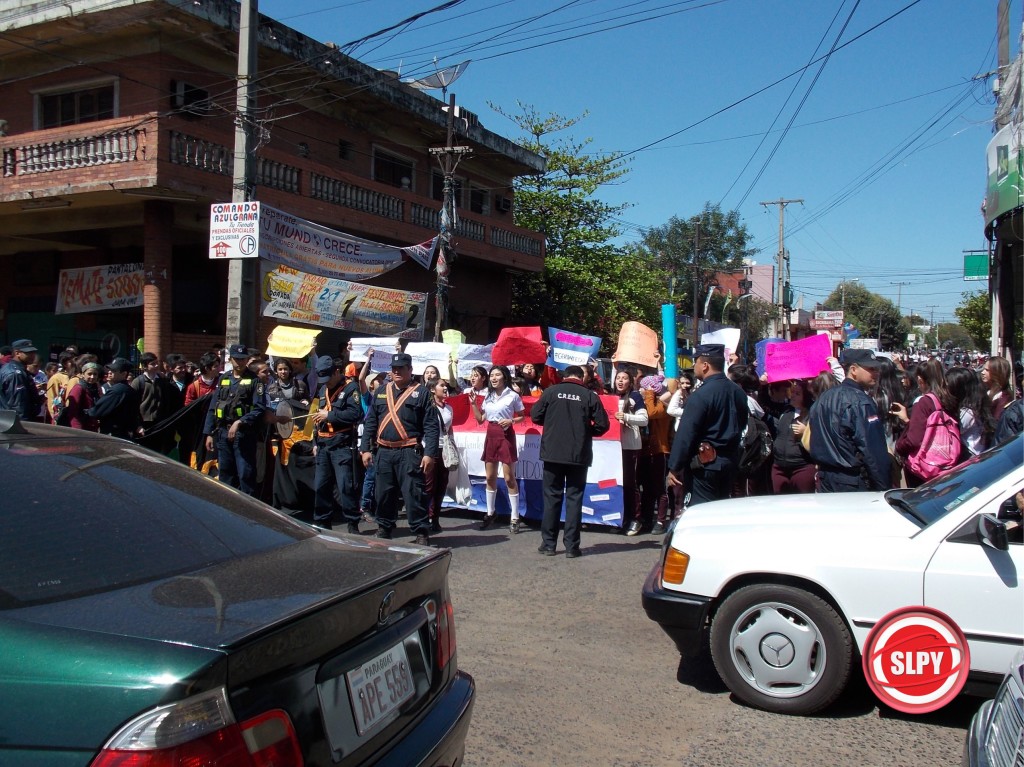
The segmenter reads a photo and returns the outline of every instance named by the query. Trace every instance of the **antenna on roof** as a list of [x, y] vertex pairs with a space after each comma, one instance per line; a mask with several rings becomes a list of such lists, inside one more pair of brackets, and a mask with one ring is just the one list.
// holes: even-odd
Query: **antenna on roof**
[[[403, 81], [404, 83], [421, 90], [440, 89], [442, 93], [442, 101], [446, 97], [448, 87], [458, 79], [472, 61], [467, 60], [459, 64], [441, 69], [436, 69], [435, 73], [422, 78]], [[436, 68], [437, 60], [435, 56], [434, 63]]]

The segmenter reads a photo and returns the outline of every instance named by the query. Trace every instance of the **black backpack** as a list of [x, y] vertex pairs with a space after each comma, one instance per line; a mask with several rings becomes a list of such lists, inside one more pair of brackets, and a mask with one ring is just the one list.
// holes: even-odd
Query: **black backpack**
[[771, 435], [764, 420], [752, 414], [748, 414], [747, 427], [743, 435], [738, 465], [738, 472], [743, 475], [749, 475], [761, 468], [772, 454], [773, 446]]

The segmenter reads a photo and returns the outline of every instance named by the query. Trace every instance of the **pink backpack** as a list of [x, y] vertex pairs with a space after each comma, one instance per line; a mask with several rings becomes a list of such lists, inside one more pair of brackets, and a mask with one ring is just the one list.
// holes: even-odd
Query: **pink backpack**
[[920, 445], [916, 452], [907, 458], [906, 465], [913, 473], [925, 480], [929, 480], [954, 467], [959, 459], [961, 447], [959, 423], [943, 410], [937, 397], [933, 393], [925, 395], [933, 400], [936, 408], [927, 418], [923, 437]]

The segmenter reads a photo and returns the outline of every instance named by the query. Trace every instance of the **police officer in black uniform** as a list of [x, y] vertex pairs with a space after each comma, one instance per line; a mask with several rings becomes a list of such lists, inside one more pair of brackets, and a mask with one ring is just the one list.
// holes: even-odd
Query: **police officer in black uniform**
[[11, 344], [12, 357], [0, 370], [0, 409], [17, 411], [22, 421], [39, 421], [45, 397], [39, 393], [32, 376], [28, 374], [26, 367], [37, 359], [37, 349], [30, 339], [18, 339]]
[[841, 384], [824, 392], [813, 405], [810, 412], [810, 456], [818, 466], [819, 492], [879, 491], [890, 488], [890, 464], [883, 424], [873, 398], [866, 391], [874, 386], [881, 363], [870, 349], [848, 349], [843, 352], [842, 362], [847, 370], [847, 376]]
[[690, 468], [685, 475], [688, 480], [689, 506], [728, 497], [736, 475], [743, 430], [746, 426], [748, 411], [747, 400], [743, 390], [724, 375], [725, 351], [722, 344], [701, 344], [695, 348], [694, 374], [702, 383], [687, 400], [672, 447], [669, 460], [669, 483], [674, 486], [683, 485], [683, 469]]
[[583, 384], [584, 372], [580, 366], [570, 365], [565, 368], [563, 382], [544, 390], [540, 398], [532, 407], [530, 417], [533, 422], [544, 426], [540, 444], [540, 457], [543, 462], [543, 485], [544, 507], [541, 529], [542, 543], [537, 551], [546, 556], [554, 555], [564, 495], [565, 505], [565, 523], [563, 537], [567, 558], [579, 558], [583, 496], [589, 467], [593, 457], [592, 438], [606, 433], [610, 426], [608, 415], [598, 395]]
[[228, 347], [232, 371], [221, 374], [215, 394], [208, 411], [203, 432], [206, 436], [206, 449], [209, 454], [216, 450], [219, 480], [249, 495], [255, 495], [257, 449], [261, 434], [261, 427], [264, 421], [287, 421], [285, 417], [278, 417], [270, 410], [262, 381], [246, 367], [250, 354], [243, 344], [235, 344]]
[[140, 399], [139, 393], [127, 383], [127, 377], [132, 368], [131, 362], [124, 358], [116, 358], [106, 366], [111, 373], [111, 388], [99, 398], [91, 409], [87, 410], [87, 415], [99, 419], [99, 432], [130, 441], [138, 434], [141, 426], [141, 420], [139, 407]]
[[360, 518], [356, 485], [355, 454], [357, 447], [357, 428], [362, 419], [363, 411], [358, 383], [354, 381], [346, 383], [342, 373], [342, 361], [324, 357], [317, 363], [316, 372], [320, 379], [327, 378], [318, 395], [323, 407], [312, 416], [316, 428], [315, 439], [316, 455], [314, 489], [315, 494], [313, 524], [331, 530], [331, 521], [337, 508], [348, 527], [348, 532], [358, 535]]
[[424, 386], [412, 382], [412, 360], [409, 354], [397, 353], [391, 359], [392, 381], [378, 388], [365, 417], [361, 448], [363, 463], [367, 468], [373, 462], [376, 471], [377, 537], [390, 539], [397, 520], [399, 490], [404, 500], [410, 529], [416, 534], [415, 543], [428, 546], [430, 522], [427, 515], [425, 492], [425, 473], [432, 471], [434, 461], [439, 459], [439, 420], [434, 412], [430, 394]]

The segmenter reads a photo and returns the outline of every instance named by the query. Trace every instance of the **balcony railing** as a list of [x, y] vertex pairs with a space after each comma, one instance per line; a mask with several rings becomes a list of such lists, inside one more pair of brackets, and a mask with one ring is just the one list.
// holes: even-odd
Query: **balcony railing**
[[[440, 210], [417, 204], [412, 204], [411, 209], [411, 216], [412, 222], [419, 226], [436, 231], [440, 230]], [[481, 242], [485, 242], [485, 225], [477, 221], [460, 217], [456, 221], [455, 233], [459, 236]]]
[[493, 245], [506, 249], [537, 257], [541, 257], [541, 245], [540, 241], [522, 234], [497, 227], [491, 227], [491, 241]]
[[132, 162], [146, 159], [146, 132], [144, 128], [129, 128], [45, 142], [32, 143], [5, 148], [3, 154], [3, 177], [20, 176], [112, 164]]
[[398, 221], [404, 221], [404, 201], [398, 197], [362, 187], [343, 180], [333, 178], [317, 173], [311, 173], [311, 198]]
[[226, 146], [171, 130], [169, 134], [170, 141], [169, 158], [172, 163], [195, 168], [205, 171], [228, 176], [233, 175], [233, 153]]

